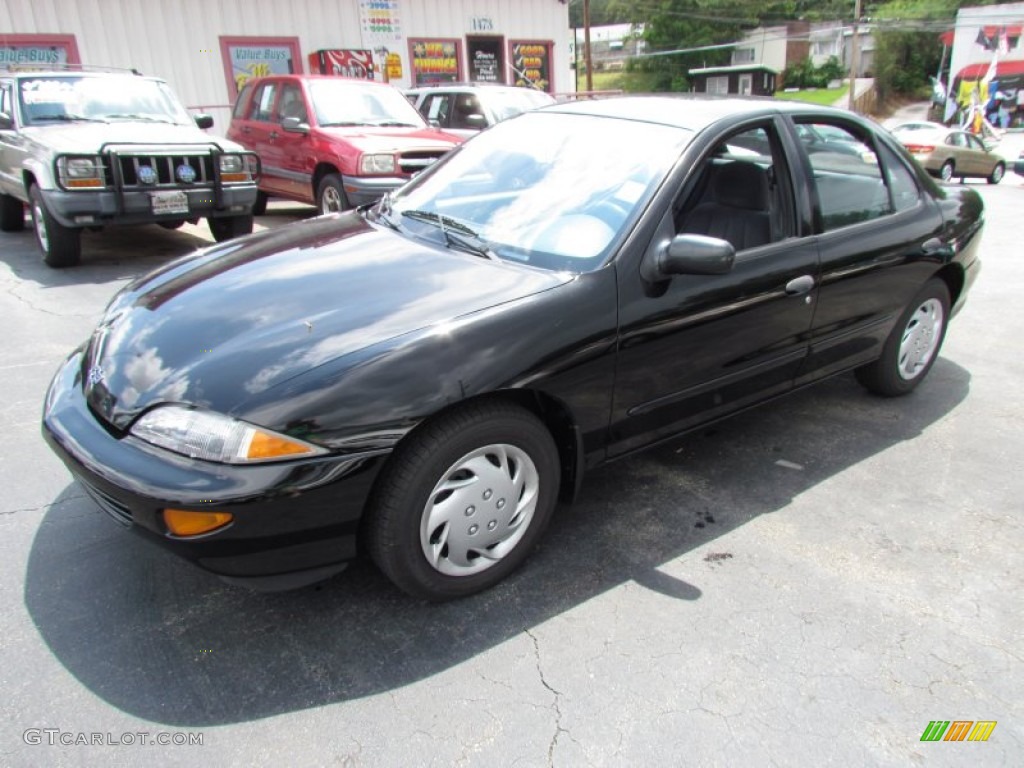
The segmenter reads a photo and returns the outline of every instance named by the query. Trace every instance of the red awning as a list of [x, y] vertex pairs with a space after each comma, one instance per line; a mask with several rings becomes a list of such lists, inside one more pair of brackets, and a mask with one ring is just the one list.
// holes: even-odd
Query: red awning
[[[1024, 75], [1024, 60], [1017, 59], [998, 62], [996, 69], [995, 79], [997, 80], [1001, 77], [1019, 76]], [[988, 71], [990, 63], [977, 63], [966, 66], [957, 73], [956, 79], [965, 80], [974, 80], [981, 79]]]
[[984, 26], [984, 33], [986, 37], [994, 37], [1004, 32], [1005, 32], [1007, 36], [1021, 36], [1024, 25], [1019, 25], [991, 26]]

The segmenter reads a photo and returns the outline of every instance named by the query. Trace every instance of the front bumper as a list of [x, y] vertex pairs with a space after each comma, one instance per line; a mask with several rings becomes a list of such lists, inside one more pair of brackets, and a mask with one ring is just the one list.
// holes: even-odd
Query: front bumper
[[224, 186], [219, 194], [212, 188], [183, 189], [188, 198], [188, 213], [154, 214], [151, 194], [147, 191], [106, 189], [98, 191], [81, 191], [43, 190], [42, 195], [47, 209], [62, 226], [75, 227], [146, 223], [164, 220], [174, 220], [206, 217], [249, 215], [256, 200], [258, 186], [254, 183]]
[[406, 183], [409, 179], [398, 177], [358, 177], [343, 175], [342, 180], [344, 189], [348, 203], [354, 207], [375, 202], [388, 192], [393, 191]]
[[[44, 409], [42, 429], [45, 439], [100, 507], [121, 524], [226, 580], [265, 589], [290, 588], [319, 580], [338, 571], [356, 555], [358, 529], [366, 500], [386, 454], [380, 452], [248, 466], [223, 465], [191, 459], [152, 447], [128, 434], [119, 435], [95, 417], [83, 395], [80, 350], [66, 360], [51, 384]], [[233, 513], [233, 523], [207, 534], [186, 538], [170, 535], [163, 522], [162, 510], [168, 507]]]

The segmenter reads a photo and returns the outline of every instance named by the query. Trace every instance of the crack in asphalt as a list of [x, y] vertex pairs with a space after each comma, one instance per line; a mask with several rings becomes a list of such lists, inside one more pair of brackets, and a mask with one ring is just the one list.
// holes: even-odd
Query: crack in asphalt
[[14, 509], [12, 510], [0, 510], [0, 516], [13, 515], [18, 513], [47, 511], [52, 507], [63, 504], [67, 502], [88, 497], [84, 493], [79, 495], [65, 497], [57, 501], [34, 507]]
[[562, 713], [560, 705], [562, 693], [547, 682], [542, 666], [538, 641], [535, 635], [528, 629], [524, 629], [525, 633], [532, 641], [536, 663], [536, 667], [541, 684], [552, 694], [554, 699], [552, 706], [555, 713], [555, 731], [549, 744], [548, 751], [548, 766], [554, 766], [554, 752], [558, 744], [560, 736], [564, 733], [571, 739], [571, 734], [562, 725]]

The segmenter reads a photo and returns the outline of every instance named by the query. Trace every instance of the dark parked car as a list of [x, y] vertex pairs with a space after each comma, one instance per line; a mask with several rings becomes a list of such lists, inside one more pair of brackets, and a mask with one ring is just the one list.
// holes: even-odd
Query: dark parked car
[[1024, 176], [1024, 152], [1021, 152], [1014, 164], [1013, 169], [1016, 174]]
[[[921, 383], [936, 360], [950, 319], [961, 308], [978, 273], [983, 201], [972, 188], [938, 187], [887, 133], [848, 113], [799, 104], [651, 97], [572, 103], [525, 114], [482, 133], [372, 208], [324, 216], [196, 253], [135, 281], [114, 298], [95, 333], [59, 369], [45, 401], [44, 431], [51, 445], [101, 508], [125, 525], [229, 580], [265, 586], [295, 586], [329, 576], [362, 550], [403, 590], [434, 600], [484, 590], [512, 571], [536, 544], [559, 500], [571, 501], [587, 470], [728, 414], [849, 369], [869, 390], [887, 396], [907, 394]], [[870, 153], [806, 153], [798, 126], [844, 131]]]

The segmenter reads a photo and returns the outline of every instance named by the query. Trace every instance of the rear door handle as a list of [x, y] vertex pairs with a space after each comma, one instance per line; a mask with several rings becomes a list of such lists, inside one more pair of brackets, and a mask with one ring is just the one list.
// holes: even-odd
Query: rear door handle
[[795, 296], [804, 294], [812, 290], [815, 284], [814, 278], [810, 275], [803, 275], [793, 279], [786, 284], [785, 288], [786, 294]]

